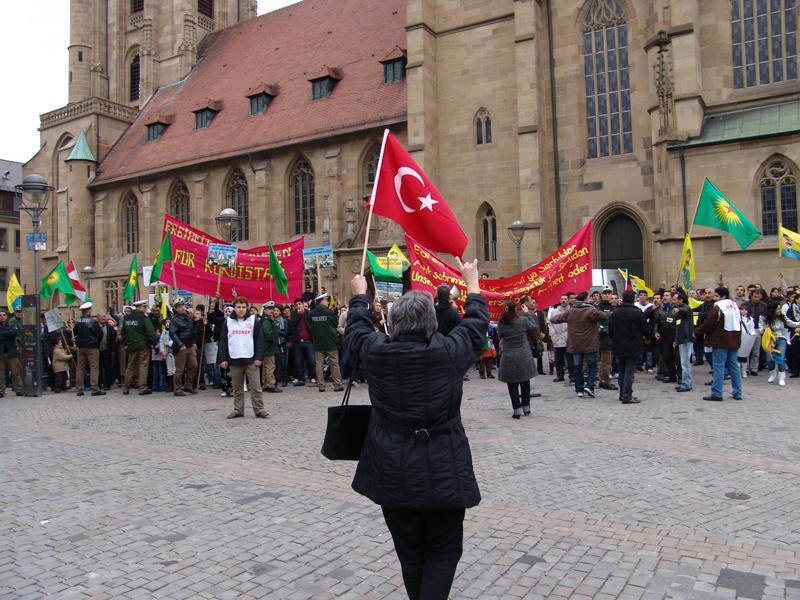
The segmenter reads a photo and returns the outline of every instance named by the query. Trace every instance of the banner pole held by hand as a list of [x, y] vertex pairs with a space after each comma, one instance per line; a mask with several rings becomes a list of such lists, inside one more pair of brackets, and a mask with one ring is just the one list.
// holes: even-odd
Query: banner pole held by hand
[[366, 227], [364, 245], [362, 255], [360, 273], [363, 277], [364, 274], [367, 256], [367, 251], [375, 200], [384, 154], [385, 148], [389, 133], [389, 129], [385, 129], [376, 171], [375, 179], [372, 190], [369, 205], [369, 210]]

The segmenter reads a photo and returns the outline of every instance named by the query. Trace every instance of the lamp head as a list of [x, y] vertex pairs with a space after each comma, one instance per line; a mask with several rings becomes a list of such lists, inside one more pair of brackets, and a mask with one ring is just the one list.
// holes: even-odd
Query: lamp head
[[525, 234], [527, 228], [523, 222], [519, 220], [516, 220], [507, 228], [514, 241], [521, 242]]
[[15, 191], [22, 197], [21, 208], [36, 208], [43, 209], [46, 207], [49, 194], [54, 188], [48, 184], [44, 177], [38, 174], [30, 174], [24, 178], [22, 183], [15, 186]]
[[232, 208], [224, 208], [215, 219], [217, 227], [220, 233], [227, 238], [229, 238], [230, 234], [237, 229], [241, 221], [241, 218], [236, 210]]

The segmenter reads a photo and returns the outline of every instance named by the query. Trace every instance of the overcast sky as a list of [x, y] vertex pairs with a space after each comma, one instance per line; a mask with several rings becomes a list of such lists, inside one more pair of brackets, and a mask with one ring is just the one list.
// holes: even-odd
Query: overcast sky
[[[0, 155], [2, 159], [24, 162], [30, 159], [39, 148], [39, 114], [64, 106], [67, 101], [68, 72], [67, 49], [69, 41], [69, 0], [2, 0], [3, 12], [0, 21]], [[258, 0], [259, 15], [293, 3], [299, 0]]]

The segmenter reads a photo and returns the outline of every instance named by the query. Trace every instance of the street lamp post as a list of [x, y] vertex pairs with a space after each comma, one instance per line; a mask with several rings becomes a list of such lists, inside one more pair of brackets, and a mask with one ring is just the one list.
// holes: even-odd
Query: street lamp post
[[39, 256], [39, 229], [41, 222], [41, 215], [46, 208], [50, 192], [54, 190], [41, 175], [32, 174], [25, 177], [22, 183], [15, 186], [18, 208], [31, 216], [34, 242], [34, 275], [35, 315], [33, 321], [35, 350], [34, 357], [34, 389], [37, 396], [41, 395], [41, 385], [43, 368], [42, 359], [42, 347], [40, 314], [41, 310], [39, 293], [40, 281]]
[[91, 279], [96, 273], [96, 272], [91, 265], [85, 265], [81, 270], [87, 283], [87, 300], [91, 298]]
[[224, 208], [215, 219], [215, 222], [219, 232], [223, 237], [223, 239], [229, 243], [233, 243], [233, 236], [241, 224], [242, 218], [234, 208]]
[[526, 230], [530, 228], [521, 221], [516, 219], [507, 229], [510, 240], [515, 244], [516, 254], [517, 272], [522, 272], [521, 246]]

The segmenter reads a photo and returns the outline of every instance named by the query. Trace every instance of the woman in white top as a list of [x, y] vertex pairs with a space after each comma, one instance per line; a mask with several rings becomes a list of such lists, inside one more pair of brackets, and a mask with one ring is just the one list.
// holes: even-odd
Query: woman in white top
[[779, 385], [785, 386], [786, 353], [791, 334], [790, 328], [797, 328], [800, 324], [785, 316], [778, 302], [772, 301], [767, 304], [765, 312], [760, 318], [759, 330], [763, 331], [769, 326], [775, 338], [774, 348], [768, 354], [769, 383], [774, 382], [777, 376]]

